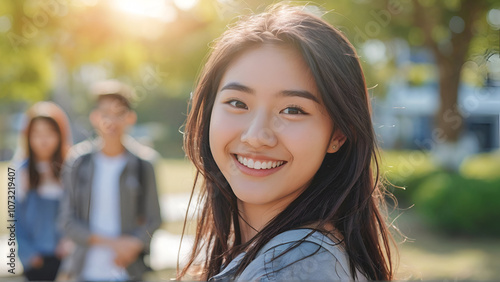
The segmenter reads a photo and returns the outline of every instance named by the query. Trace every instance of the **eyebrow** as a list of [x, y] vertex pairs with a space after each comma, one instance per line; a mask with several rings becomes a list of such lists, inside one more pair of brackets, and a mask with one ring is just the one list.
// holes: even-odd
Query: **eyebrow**
[[221, 88], [220, 92], [222, 92], [224, 90], [234, 90], [251, 94], [255, 94], [255, 90], [254, 90], [249, 87], [243, 85], [239, 83], [234, 82], [230, 82]]
[[[319, 103], [319, 101], [317, 97], [310, 92], [305, 90], [284, 90], [280, 92], [279, 91], [279, 95], [287, 97], [299, 97], [308, 99], [313, 101], [317, 103]], [[249, 87], [236, 82], [230, 82], [222, 87], [220, 91], [221, 92], [224, 90], [234, 90], [250, 94], [255, 94], [255, 90]]]

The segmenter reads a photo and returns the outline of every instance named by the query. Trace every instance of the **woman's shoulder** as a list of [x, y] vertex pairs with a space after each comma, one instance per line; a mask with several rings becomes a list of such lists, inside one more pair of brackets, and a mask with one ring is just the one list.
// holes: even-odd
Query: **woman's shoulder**
[[27, 184], [28, 186], [28, 176], [29, 178], [28, 169], [28, 159], [24, 159], [24, 160], [13, 163], [12, 164], [15, 170], [15, 175], [14, 179], [15, 185], [15, 189], [16, 201], [20, 202], [25, 199], [24, 198], [28, 190]]
[[[347, 255], [343, 249], [341, 242], [337, 241], [322, 233], [311, 229], [297, 229], [287, 231], [280, 234], [269, 241], [259, 252], [256, 257], [242, 273], [238, 278], [242, 280], [253, 280], [257, 279], [262, 280], [353, 280], [350, 271]], [[357, 276], [358, 279], [363, 277]]]

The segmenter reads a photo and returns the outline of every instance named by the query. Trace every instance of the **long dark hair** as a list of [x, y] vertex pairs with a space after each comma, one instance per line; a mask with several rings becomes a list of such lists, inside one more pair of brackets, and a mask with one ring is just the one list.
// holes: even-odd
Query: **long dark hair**
[[[385, 208], [383, 187], [380, 185], [376, 139], [372, 125], [370, 104], [364, 76], [354, 48], [340, 32], [320, 18], [304, 11], [305, 7], [295, 7], [280, 5], [260, 14], [245, 18], [226, 31], [216, 43], [201, 73], [193, 94], [185, 129], [184, 150], [197, 169], [195, 185], [199, 178], [203, 179], [198, 204], [202, 206], [199, 214], [195, 240], [191, 256], [185, 267], [179, 274], [178, 278], [183, 277], [204, 251], [206, 260], [202, 268], [201, 278], [207, 279], [220, 272], [222, 264], [227, 263], [243, 250], [247, 251], [236, 273], [240, 273], [254, 259], [258, 251], [271, 239], [284, 231], [313, 224], [321, 231], [327, 232], [323, 226], [333, 226], [341, 235], [343, 244], [348, 255], [352, 275], [356, 278], [356, 269], [371, 280], [392, 280], [393, 274], [390, 245], [392, 238], [388, 230], [383, 212]], [[231, 61], [242, 52], [260, 44], [284, 45], [294, 48], [302, 55], [314, 78], [322, 100], [335, 126], [334, 130], [340, 130], [347, 140], [336, 154], [326, 154], [322, 164], [308, 188], [271, 221], [248, 242], [242, 244], [238, 217], [237, 198], [215, 162], [209, 147], [209, 126], [213, 105], [221, 79]]]
[[57, 179], [59, 179], [64, 159], [71, 143], [71, 137], [68, 119], [62, 109], [52, 102], [47, 102], [43, 101], [35, 104], [27, 111], [28, 122], [24, 132], [25, 144], [24, 144], [28, 162], [28, 188], [32, 190], [36, 190], [40, 183], [40, 174], [36, 165], [36, 157], [30, 145], [31, 136], [33, 127], [36, 122], [41, 121], [47, 122], [57, 134], [59, 142], [55, 152], [52, 156], [49, 164], [53, 175]]

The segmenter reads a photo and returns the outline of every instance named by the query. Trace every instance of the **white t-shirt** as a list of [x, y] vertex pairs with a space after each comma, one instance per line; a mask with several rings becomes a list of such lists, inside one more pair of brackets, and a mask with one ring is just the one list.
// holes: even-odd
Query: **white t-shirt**
[[[106, 156], [101, 153], [97, 153], [94, 159], [94, 174], [91, 195], [91, 205], [89, 219], [89, 227], [92, 233], [108, 237], [119, 237], [121, 234], [120, 191], [119, 184], [120, 176], [126, 164], [126, 158], [124, 154], [113, 157]], [[111, 248], [100, 245], [96, 245], [89, 248], [85, 261], [82, 273], [82, 279], [90, 281], [100, 280], [113, 281], [119, 281], [128, 280], [128, 275], [125, 269], [114, 264], [115, 253]]]

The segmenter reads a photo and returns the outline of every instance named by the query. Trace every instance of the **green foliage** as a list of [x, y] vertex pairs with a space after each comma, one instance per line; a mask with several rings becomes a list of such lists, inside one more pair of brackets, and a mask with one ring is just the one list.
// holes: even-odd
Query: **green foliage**
[[[32, 102], [46, 98], [46, 94], [52, 86], [53, 80], [53, 72], [50, 66], [50, 51], [47, 47], [46, 40], [40, 40], [40, 35], [42, 34], [31, 18], [23, 13], [23, 1], [2, 1], [0, 4], [0, 16], [9, 28], [0, 33], [0, 101], [5, 102], [27, 101]], [[49, 19], [43, 25], [50, 26]], [[40, 21], [35, 23], [41, 27]], [[45, 17], [41, 20], [45, 21]]]
[[[430, 157], [422, 152], [416, 151], [391, 151], [383, 153], [383, 165], [382, 170], [388, 181], [388, 188], [398, 199], [401, 208], [406, 208], [414, 205], [413, 209], [422, 215], [427, 223], [437, 230], [456, 235], [493, 236], [500, 236], [500, 225], [496, 223], [500, 217], [500, 210], [497, 205], [500, 198], [500, 178], [498, 174], [500, 170], [500, 156], [495, 153], [477, 155], [469, 158], [462, 165], [459, 173], [452, 173], [439, 170], [432, 166], [428, 166], [430, 162]], [[403, 187], [406, 189], [400, 189], [396, 187]]]
[[0, 99], [5, 99], [13, 101], [28, 101], [32, 102], [36, 101], [43, 100], [51, 87], [53, 76], [52, 69], [45, 67], [51, 63], [44, 51], [37, 48], [20, 49], [18, 56], [5, 56], [2, 60], [2, 64], [0, 64], [0, 84], [1, 88], [0, 95]]
[[428, 222], [437, 228], [452, 234], [485, 235], [500, 235], [500, 226], [497, 219], [500, 218], [500, 210], [498, 207], [498, 199], [500, 199], [500, 179], [489, 180], [479, 179], [467, 178], [459, 174], [452, 174], [444, 172], [440, 172], [424, 178], [417, 187], [414, 196], [415, 208], [424, 215]]
[[405, 208], [415, 205], [415, 195], [423, 181], [424, 183], [427, 178], [431, 177], [439, 173], [438, 171], [432, 171], [421, 174], [416, 173], [411, 175], [406, 178], [392, 178], [389, 176], [388, 180], [387, 187], [394, 195], [397, 199], [400, 207]]

